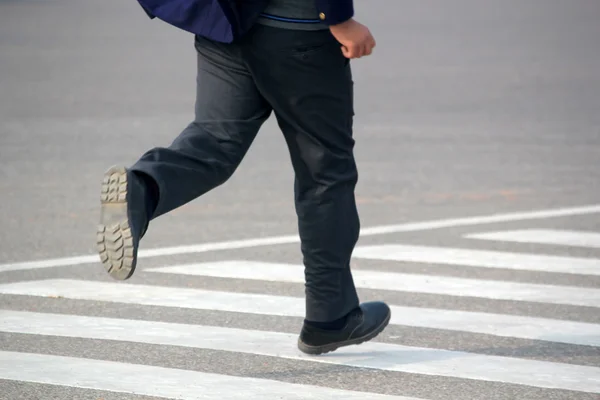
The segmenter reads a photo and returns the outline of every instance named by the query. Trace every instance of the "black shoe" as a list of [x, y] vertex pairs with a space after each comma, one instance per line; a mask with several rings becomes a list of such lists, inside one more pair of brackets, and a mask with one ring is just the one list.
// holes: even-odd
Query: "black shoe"
[[123, 167], [113, 166], [105, 172], [101, 192], [101, 211], [100, 222], [97, 232], [97, 249], [102, 263], [110, 276], [117, 280], [125, 280], [131, 277], [136, 267], [139, 242], [146, 230], [148, 225], [145, 198], [145, 188], [137, 177]]
[[358, 309], [349, 314], [347, 320], [345, 327], [340, 330], [324, 330], [304, 324], [298, 342], [298, 348], [303, 352], [307, 354], [316, 355], [327, 353], [344, 346], [355, 345], [361, 344], [374, 338], [385, 329], [389, 322], [391, 317], [391, 310], [385, 303], [379, 302], [368, 302], [360, 305]]

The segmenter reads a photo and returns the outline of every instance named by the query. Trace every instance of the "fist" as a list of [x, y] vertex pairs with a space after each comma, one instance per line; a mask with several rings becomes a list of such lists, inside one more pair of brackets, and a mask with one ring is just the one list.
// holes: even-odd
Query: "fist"
[[344, 56], [350, 59], [359, 58], [370, 55], [375, 47], [376, 43], [374, 38], [368, 28], [353, 19], [351, 19], [338, 25], [330, 26], [330, 31], [336, 39], [342, 46], [342, 51]]

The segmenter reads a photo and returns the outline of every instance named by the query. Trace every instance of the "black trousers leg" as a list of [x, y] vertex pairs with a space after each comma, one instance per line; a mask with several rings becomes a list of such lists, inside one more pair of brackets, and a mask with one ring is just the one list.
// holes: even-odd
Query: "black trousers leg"
[[157, 208], [151, 217], [155, 218], [187, 203], [227, 181], [238, 167], [262, 125], [272, 112], [271, 108], [256, 88], [253, 78], [247, 68], [239, 46], [219, 44], [202, 38], [196, 38], [197, 60], [197, 92], [195, 110], [195, 118], [172, 143], [169, 147], [158, 147], [147, 152], [132, 166], [131, 170], [142, 172], [153, 178], [158, 187]]
[[350, 270], [350, 259], [359, 234], [359, 218], [355, 201], [354, 191], [358, 176], [353, 152], [354, 142], [352, 135], [353, 105], [353, 84], [349, 62], [343, 57], [339, 45], [329, 31], [309, 32], [257, 27], [245, 42], [243, 49], [251, 72], [261, 93], [273, 107], [288, 146], [295, 172], [295, 201], [302, 250], [304, 257], [306, 284], [306, 319], [319, 322], [332, 321], [345, 315], [360, 304]]

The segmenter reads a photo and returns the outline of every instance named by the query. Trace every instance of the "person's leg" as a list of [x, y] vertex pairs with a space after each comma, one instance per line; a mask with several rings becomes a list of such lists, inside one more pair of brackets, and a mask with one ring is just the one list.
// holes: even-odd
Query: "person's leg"
[[271, 108], [258, 91], [242, 57], [239, 46], [220, 44], [201, 38], [196, 38], [197, 60], [198, 73], [195, 118], [168, 147], [157, 147], [147, 152], [130, 168], [117, 167], [109, 169], [104, 177], [102, 203], [102, 214], [97, 241], [101, 259], [109, 274], [116, 279], [128, 279], [133, 273], [136, 266], [137, 247], [149, 221], [193, 200], [227, 181], [243, 159], [261, 126], [271, 113]]
[[357, 171], [353, 155], [352, 121], [353, 112], [352, 80], [349, 66], [326, 31], [308, 32], [261, 27], [254, 36], [253, 57], [249, 65], [256, 78], [257, 86], [272, 105], [288, 146], [295, 172], [295, 201], [306, 273], [306, 319], [317, 322], [331, 321], [342, 317], [358, 306], [359, 302], [350, 271], [350, 257], [359, 233], [359, 220], [354, 197], [354, 190], [357, 179]]
[[238, 46], [217, 43], [201, 38], [196, 38], [196, 46], [198, 53], [198, 67], [197, 90], [194, 121], [166, 148], [158, 147], [147, 152], [131, 167], [132, 171], [146, 173], [158, 184], [159, 197], [156, 209], [153, 214], [153, 219], [188, 202], [224, 183], [229, 179], [241, 162], [262, 125], [270, 115], [271, 108], [256, 88], [252, 77], [247, 69]]
[[[295, 172], [295, 201], [305, 267], [306, 289], [306, 326], [321, 330], [342, 330], [349, 326], [348, 316], [358, 314], [364, 319], [350, 269], [351, 255], [359, 235], [359, 221], [354, 192], [358, 176], [353, 150], [353, 83], [349, 62], [341, 53], [340, 46], [328, 31], [307, 32], [260, 27], [254, 33], [249, 44], [244, 47], [250, 69], [262, 94], [272, 105], [288, 146]], [[374, 307], [368, 306], [372, 320], [355, 332], [366, 334], [352, 339], [367, 340], [383, 329], [389, 318], [389, 309], [381, 302]], [[313, 348], [301, 347], [302, 350], [318, 353], [333, 350], [337, 346], [349, 344], [350, 334], [341, 341], [336, 337], [330, 337]]]

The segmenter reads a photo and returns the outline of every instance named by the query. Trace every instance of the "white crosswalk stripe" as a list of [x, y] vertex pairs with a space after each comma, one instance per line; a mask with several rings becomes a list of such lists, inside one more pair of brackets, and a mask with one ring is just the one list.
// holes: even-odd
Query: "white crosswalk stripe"
[[[543, 340], [583, 345], [600, 346], [600, 325], [548, 319], [497, 314], [411, 307], [392, 306], [392, 324], [479, 333], [528, 339]], [[297, 265], [238, 260], [227, 261], [181, 265], [153, 268], [146, 270], [151, 272], [257, 280], [304, 283], [303, 267]], [[353, 273], [356, 286], [362, 288], [417, 292], [418, 288], [414, 283], [413, 275], [360, 270], [355, 269]], [[279, 297], [282, 300], [275, 300], [270, 304], [287, 304], [291, 313], [298, 313], [303, 299], [296, 299], [297, 306], [291, 306], [293, 300]], [[461, 294], [479, 295], [488, 295], [493, 292], [481, 287], [485, 282], [473, 279], [473, 287], [479, 292], [475, 293], [462, 290]], [[564, 288], [559, 287], [539, 288], [536, 293], [550, 293], [554, 296]], [[423, 280], [427, 281], [430, 294], [435, 283], [431, 281], [439, 278], [423, 276]], [[587, 299], [596, 298], [595, 306], [600, 307], [600, 289]], [[205, 301], [211, 298], [212, 293], [204, 293], [193, 297], [201, 298]], [[248, 303], [255, 304], [249, 294]], [[274, 308], [271, 313], [279, 312], [280, 308]], [[570, 288], [574, 293], [582, 289]], [[487, 282], [489, 286], [495, 282]], [[300, 313], [293, 316], [302, 316]]]
[[354, 253], [355, 258], [423, 263], [432, 263], [483, 268], [498, 268], [514, 270], [533, 271], [554, 273], [600, 275], [600, 259], [556, 256], [467, 249], [393, 244], [378, 245], [357, 247]]
[[15, 312], [2, 312], [0, 326], [3, 331], [34, 334], [65, 336], [112, 340], [126, 340], [130, 332], [135, 332], [135, 342], [194, 347], [215, 350], [230, 351], [302, 360], [309, 360], [324, 363], [382, 370], [454, 377], [469, 379], [482, 379], [490, 381], [587, 392], [600, 392], [600, 368], [482, 355], [444, 350], [419, 348], [383, 343], [369, 343], [345, 349], [341, 355], [335, 353], [321, 358], [304, 356], [293, 347], [297, 336], [283, 333], [245, 330], [206, 326], [130, 320]]
[[[593, 289], [576, 287], [481, 280], [429, 275], [395, 273], [354, 269], [353, 276], [356, 286], [361, 288], [416, 293], [515, 301], [523, 301], [581, 306], [600, 307], [600, 289]], [[150, 272], [170, 273], [256, 280], [304, 283], [303, 270], [292, 265], [244, 261], [227, 261], [225, 262], [179, 265], [166, 267], [150, 268]]]
[[503, 241], [519, 243], [555, 245], [579, 247], [600, 248], [600, 233], [583, 231], [558, 230], [540, 229], [526, 229], [524, 230], [517, 230], [477, 233], [465, 235], [466, 238], [484, 240]]
[[[214, 310], [243, 313], [300, 317], [304, 316], [304, 299], [294, 297], [224, 292], [164, 287], [152, 285], [132, 285], [124, 284], [116, 286], [109, 283], [68, 280], [50, 280], [25, 282], [0, 286], [0, 293], [34, 296], [52, 296], [73, 299], [101, 301], [194, 309]], [[600, 325], [596, 324], [528, 317], [436, 309], [402, 307], [391, 305], [392, 315], [391, 324], [461, 331], [527, 339], [550, 341], [593, 346], [600, 345]]]
[[8, 352], [0, 351], [0, 379], [15, 380], [101, 390], [124, 393], [133, 393], [170, 399], [240, 400], [244, 399], [279, 400], [283, 399], [296, 400], [306, 399], [325, 400], [340, 398], [355, 400], [364, 400], [366, 396], [374, 400], [420, 400], [413, 398], [372, 394], [280, 382], [272, 380], [238, 377], [159, 367], [107, 361], [49, 355]]
[[[541, 360], [528, 357], [481, 354], [476, 351], [458, 351], [445, 348], [410, 346], [376, 340], [319, 357], [307, 356], [296, 349], [297, 334], [199, 324], [166, 322], [150, 318], [132, 319], [48, 312], [11, 310], [4, 307], [0, 312], [0, 334], [123, 342], [170, 347], [179, 347], [349, 368], [362, 368], [389, 373], [448, 378], [487, 384], [516, 385], [550, 391], [569, 391], [565, 398], [578, 399], [577, 394], [600, 394], [600, 366]], [[175, 399], [331, 399], [337, 397], [351, 399], [430, 400], [408, 396], [402, 392], [386, 395], [267, 379], [145, 365], [138, 362], [122, 362], [31, 352], [0, 351], [0, 379]], [[70, 279], [43, 279], [0, 284], [0, 295], [28, 296], [35, 301], [48, 297], [100, 302], [115, 305], [156, 306], [187, 311], [202, 310], [249, 314], [259, 317], [304, 317], [304, 298], [260, 293], [246, 293], [189, 287]], [[580, 321], [576, 314], [571, 318], [553, 318], [440, 308], [412, 307], [393, 304], [391, 325], [409, 329], [420, 328], [436, 329], [440, 335], [469, 333], [496, 340], [501, 338], [567, 346], [593, 352], [600, 348], [600, 324]], [[353, 274], [357, 288], [408, 294], [424, 294], [468, 299], [473, 301], [496, 300], [539, 305], [600, 308], [600, 288], [477, 279], [371, 270], [355, 267]], [[600, 275], [600, 260], [595, 258], [558, 257], [549, 255], [396, 244], [357, 247], [354, 258], [449, 265], [589, 276]], [[155, 267], [137, 272], [155, 277], [189, 276], [260, 282], [304, 284], [304, 271], [301, 265], [246, 260], [242, 259]], [[463, 238], [565, 246], [597, 247], [597, 233], [534, 229], [465, 234]]]

